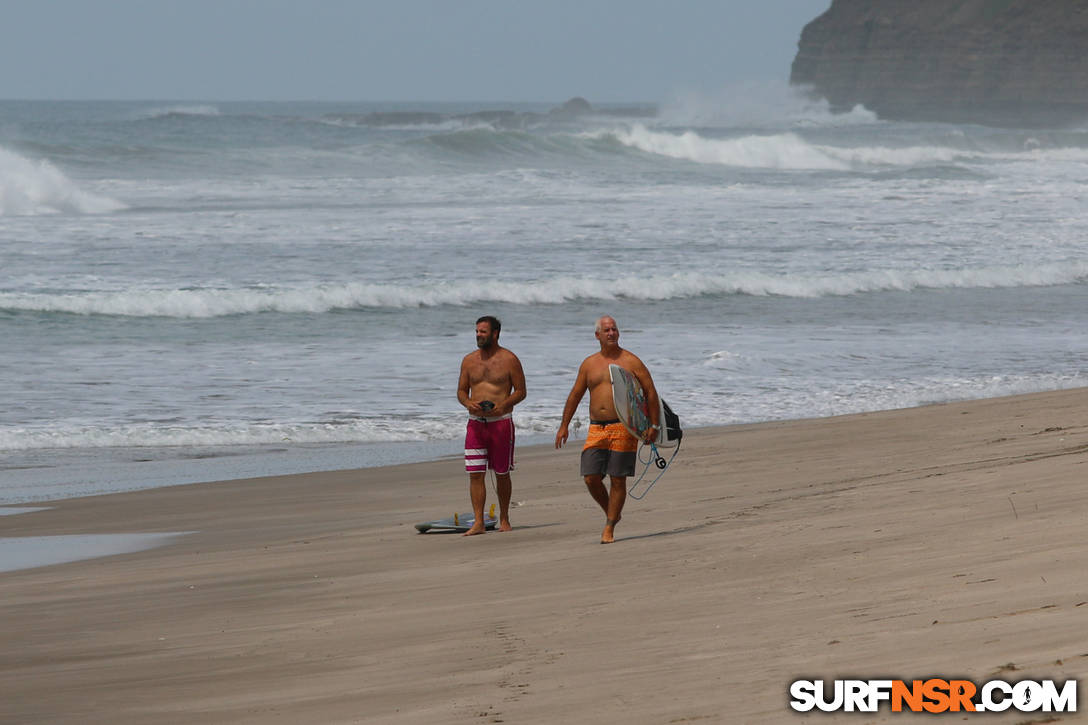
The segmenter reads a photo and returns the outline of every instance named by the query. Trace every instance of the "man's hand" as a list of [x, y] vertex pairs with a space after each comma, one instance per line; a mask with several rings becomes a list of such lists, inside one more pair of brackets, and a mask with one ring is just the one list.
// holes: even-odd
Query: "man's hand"
[[560, 449], [566, 442], [568, 438], [568, 429], [566, 425], [562, 425], [557, 432], [555, 439], [555, 448]]

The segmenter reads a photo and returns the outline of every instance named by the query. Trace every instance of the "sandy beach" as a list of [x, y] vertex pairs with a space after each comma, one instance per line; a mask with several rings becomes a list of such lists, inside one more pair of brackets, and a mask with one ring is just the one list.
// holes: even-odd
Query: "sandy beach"
[[[192, 532], [145, 551], [0, 574], [0, 723], [28, 723], [765, 723], [840, 720], [855, 723], [911, 721], [933, 715], [796, 713], [789, 708], [788, 684], [796, 679], [963, 677], [972, 681], [1081, 678], [1088, 669], [1088, 491], [1088, 388], [851, 416], [690, 431], [672, 468], [643, 501], [629, 500], [613, 546], [598, 544], [604, 518], [577, 475], [578, 441], [559, 452], [543, 447], [520, 449], [514, 484], [513, 532], [471, 537], [415, 533], [413, 523], [468, 510], [467, 478], [459, 459], [391, 467], [200, 484], [51, 502], [46, 510], [0, 518], [1, 536]], [[1082, 714], [1009, 713], [981, 716], [988, 723], [1082, 721]]]

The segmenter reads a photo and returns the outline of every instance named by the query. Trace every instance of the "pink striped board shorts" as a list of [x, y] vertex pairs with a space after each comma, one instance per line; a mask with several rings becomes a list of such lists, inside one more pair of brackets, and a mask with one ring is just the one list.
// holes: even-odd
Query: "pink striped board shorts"
[[467, 425], [465, 443], [465, 468], [468, 473], [485, 472], [489, 467], [497, 474], [506, 474], [514, 469], [514, 457], [515, 431], [511, 414], [495, 418], [486, 418], [470, 417]]

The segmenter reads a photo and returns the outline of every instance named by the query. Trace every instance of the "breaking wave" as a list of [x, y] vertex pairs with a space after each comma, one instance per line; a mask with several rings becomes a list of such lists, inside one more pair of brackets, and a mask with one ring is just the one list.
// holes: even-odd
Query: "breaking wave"
[[373, 442], [399, 442], [449, 439], [458, 425], [448, 421], [415, 421], [412, 428], [398, 427], [388, 421], [359, 420], [345, 423], [239, 423], [232, 425], [197, 425], [127, 424], [78, 427], [74, 426], [37, 429], [0, 429], [0, 450], [15, 451], [74, 448], [208, 446], [225, 446]]
[[84, 191], [47, 160], [33, 161], [0, 146], [0, 216], [30, 216], [61, 213], [78, 214], [105, 213], [124, 209], [125, 205], [110, 198]]
[[761, 169], [850, 171], [865, 167], [933, 165], [978, 160], [988, 156], [943, 146], [879, 147], [840, 147], [813, 143], [792, 132], [763, 135], [750, 135], [724, 139], [707, 138], [694, 131], [675, 133], [653, 130], [637, 125], [629, 129], [612, 132], [620, 143], [647, 153], [701, 163]]
[[[226, 421], [216, 424], [185, 423], [165, 424], [159, 422], [82, 425], [63, 423], [40, 427], [0, 428], [0, 451], [22, 451], [77, 448], [129, 448], [210, 447], [300, 445], [351, 443], [403, 443], [453, 440], [464, 434], [463, 418], [443, 411], [431, 417], [394, 418], [381, 414], [366, 418], [347, 418], [336, 420], [300, 422], [278, 422]], [[553, 416], [519, 412], [514, 416], [518, 428], [528, 434], [554, 431], [555, 420]]]
[[850, 169], [850, 162], [835, 157], [826, 150], [803, 140], [800, 136], [790, 133], [762, 136], [755, 135], [726, 139], [708, 139], [691, 130], [680, 134], [650, 130], [643, 126], [637, 125], [628, 130], [616, 131], [614, 135], [622, 144], [653, 154], [701, 163], [754, 168], [846, 171]]
[[877, 270], [849, 273], [775, 275], [757, 272], [713, 273], [678, 273], [669, 275], [633, 276], [608, 281], [589, 277], [561, 276], [542, 281], [494, 283], [483, 290], [456, 282], [411, 285], [350, 283], [287, 287], [272, 286], [248, 288], [142, 289], [56, 293], [12, 292], [0, 293], [0, 310], [12, 312], [36, 312], [135, 317], [204, 318], [264, 313], [319, 314], [336, 310], [463, 306], [481, 303], [558, 304], [578, 300], [670, 300], [710, 296], [744, 295], [813, 298], [923, 289], [963, 289], [1055, 286], [1088, 281], [1088, 262], [1032, 266], [1003, 266], [942, 270]]

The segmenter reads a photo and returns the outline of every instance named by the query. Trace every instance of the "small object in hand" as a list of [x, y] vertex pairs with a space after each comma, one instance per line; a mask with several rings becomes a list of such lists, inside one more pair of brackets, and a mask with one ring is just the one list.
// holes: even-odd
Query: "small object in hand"
[[485, 400], [480, 402], [480, 408], [485, 411], [489, 411], [493, 409], [496, 405], [491, 401]]

